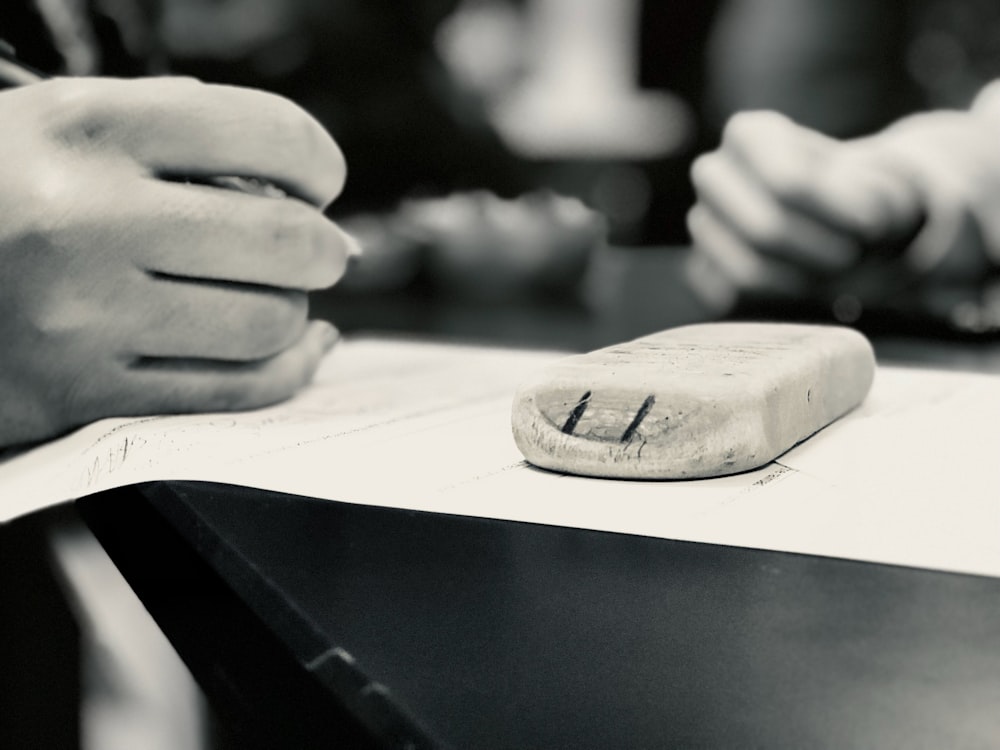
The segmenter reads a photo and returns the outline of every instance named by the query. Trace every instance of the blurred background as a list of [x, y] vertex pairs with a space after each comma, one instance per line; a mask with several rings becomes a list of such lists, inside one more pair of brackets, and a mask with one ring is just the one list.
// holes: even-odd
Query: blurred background
[[[664, 327], [718, 315], [687, 287], [682, 269], [688, 238], [684, 217], [694, 198], [687, 171], [695, 156], [714, 147], [727, 116], [742, 109], [772, 108], [833, 136], [850, 137], [873, 132], [905, 114], [930, 108], [966, 106], [980, 86], [1000, 73], [1000, 10], [988, 0], [906, 0], [878, 4], [857, 0], [707, 0], [697, 3], [631, 0], [171, 0], [9, 0], [3, 33], [27, 60], [46, 70], [82, 74], [176, 73], [272, 90], [301, 103], [333, 133], [349, 158], [348, 187], [329, 213], [360, 238], [366, 251], [335, 290], [314, 295], [314, 310], [346, 331], [374, 329], [422, 332], [541, 345], [590, 348]], [[849, 322], [863, 328], [943, 335], [962, 333], [962, 321], [928, 314], [897, 298]], [[829, 309], [758, 299], [726, 314], [832, 319]], [[986, 312], [965, 320], [967, 333], [1000, 327]]]
[[715, 4], [686, 5], [619, 0], [421, 0], [414, 2], [191, 2], [165, 4], [158, 38], [173, 71], [275, 90], [303, 104], [331, 130], [349, 157], [349, 185], [330, 213], [361, 239], [366, 251], [335, 290], [315, 296], [314, 307], [346, 331], [375, 327], [556, 346], [586, 347], [618, 334], [607, 321], [618, 292], [603, 282], [619, 273], [609, 247], [681, 246], [686, 240], [684, 214], [693, 196], [685, 173], [692, 157], [710, 141], [700, 116], [704, 41]]
[[[152, 12], [156, 57], [171, 71], [274, 90], [300, 102], [332, 131], [348, 155], [350, 178], [331, 214], [359, 237], [367, 250], [336, 289], [315, 296], [314, 309], [347, 331], [375, 328], [587, 349], [666, 327], [718, 315], [687, 286], [683, 266], [689, 240], [684, 218], [694, 198], [687, 171], [695, 156], [713, 147], [728, 116], [742, 109], [772, 108], [833, 136], [852, 137], [876, 131], [904, 114], [931, 108], [967, 106], [978, 89], [1000, 71], [1000, 11], [986, 0], [905, 0], [887, 5], [854, 0], [712, 0], [695, 4], [647, 0], [420, 0], [410, 3], [301, 0], [180, 0]], [[919, 309], [909, 299], [890, 299], [851, 323], [868, 330], [943, 336], [991, 327], [980, 312], [963, 331], [954, 319]], [[835, 320], [830, 308], [809, 301], [745, 300], [727, 315]]]
[[[362, 241], [365, 251], [335, 288], [313, 296], [314, 315], [331, 319], [342, 330], [424, 334], [519, 345], [589, 349], [660, 329], [717, 316], [688, 286], [682, 269], [690, 246], [684, 218], [694, 198], [687, 171], [695, 156], [714, 147], [727, 116], [742, 109], [773, 108], [833, 136], [848, 137], [873, 132], [902, 115], [932, 107], [966, 107], [980, 86], [1000, 73], [1000, 6], [987, 0], [705, 0], [695, 3], [635, 0], [4, 0], [0, 32], [25, 60], [53, 74], [190, 74], [209, 81], [260, 87], [291, 97], [321, 120], [342, 146], [349, 163], [348, 187], [329, 213]], [[71, 523], [36, 517], [0, 530], [0, 747], [221, 747], [194, 689], [120, 581]], [[923, 314], [902, 300], [891, 299], [853, 322], [865, 331], [904, 339], [909, 353], [933, 338], [950, 341], [1000, 331], [1000, 299], [978, 311], [969, 326]], [[757, 304], [730, 311], [729, 315], [833, 321], [833, 311], [803, 302], [800, 306]], [[131, 648], [123, 629], [140, 640]]]

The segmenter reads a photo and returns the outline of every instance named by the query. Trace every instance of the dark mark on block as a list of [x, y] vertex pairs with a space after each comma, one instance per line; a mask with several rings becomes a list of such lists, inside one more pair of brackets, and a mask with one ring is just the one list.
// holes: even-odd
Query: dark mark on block
[[562, 428], [562, 432], [569, 435], [573, 433], [579, 421], [587, 409], [592, 392], [588, 390], [580, 399], [569, 415]]
[[655, 396], [650, 393], [643, 402], [636, 414], [620, 438], [620, 442], [627, 442], [631, 440], [635, 434], [639, 426], [651, 410], [655, 402]]

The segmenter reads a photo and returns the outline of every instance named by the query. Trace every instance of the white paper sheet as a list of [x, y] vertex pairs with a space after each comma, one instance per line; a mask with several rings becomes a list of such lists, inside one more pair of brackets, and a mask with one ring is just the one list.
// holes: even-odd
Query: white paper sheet
[[871, 393], [861, 407], [760, 470], [720, 479], [675, 482], [635, 482], [571, 477], [534, 469], [523, 462], [510, 434], [510, 405], [514, 388], [528, 373], [562, 354], [394, 340], [363, 339], [343, 341], [324, 363], [315, 384], [288, 403], [255, 412], [105, 420], [0, 464], [0, 520], [110, 487], [152, 479], [182, 478], [229, 482], [328, 499], [849, 558], [995, 576], [1000, 575], [1000, 378], [990, 375], [880, 367]]

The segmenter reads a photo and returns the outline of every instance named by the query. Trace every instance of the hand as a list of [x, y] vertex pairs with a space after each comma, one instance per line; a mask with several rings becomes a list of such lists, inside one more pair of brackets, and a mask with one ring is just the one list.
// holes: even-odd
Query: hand
[[[204, 85], [190, 78], [131, 79], [58, 79], [0, 93], [0, 446], [40, 440], [104, 416], [252, 408], [284, 399], [309, 380], [337, 332], [328, 323], [307, 320], [307, 291], [333, 284], [342, 274], [352, 241], [321, 213], [342, 187], [346, 170], [340, 150], [319, 124], [292, 103], [274, 95], [240, 88]], [[277, 186], [269, 195], [255, 195], [211, 184], [218, 177], [238, 176]]]
[[727, 123], [719, 149], [696, 160], [691, 176], [699, 198], [687, 220], [695, 249], [691, 281], [724, 313], [740, 294], [806, 299], [833, 297], [850, 279], [859, 290], [874, 287], [863, 278], [863, 260], [872, 249], [890, 247], [914, 235], [923, 219], [923, 203], [906, 170], [899, 169], [873, 141], [840, 142], [798, 125], [776, 112], [761, 111], [738, 114]]

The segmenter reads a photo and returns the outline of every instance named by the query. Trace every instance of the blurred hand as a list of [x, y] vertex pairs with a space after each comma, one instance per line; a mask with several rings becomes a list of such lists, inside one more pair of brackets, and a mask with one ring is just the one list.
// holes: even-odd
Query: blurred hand
[[719, 149], [695, 160], [691, 176], [699, 198], [687, 217], [695, 251], [691, 268], [692, 283], [723, 313], [743, 294], [781, 298], [826, 299], [847, 285], [867, 294], [875, 285], [865, 282], [863, 270], [866, 254], [897, 245], [915, 234], [924, 218], [924, 203], [908, 171], [887, 157], [877, 140], [837, 141], [796, 124], [776, 112], [760, 111], [738, 114], [727, 123]]
[[[204, 85], [190, 78], [134, 79], [59, 79], [0, 93], [0, 380], [0, 446], [36, 441], [104, 416], [253, 408], [284, 399], [309, 380], [337, 333], [328, 323], [307, 320], [307, 291], [333, 284], [343, 272], [351, 240], [320, 211], [340, 192], [346, 173], [342, 154], [327, 133], [307, 114], [281, 97], [245, 89]], [[258, 195], [213, 185], [218, 176], [239, 176], [279, 187]]]

